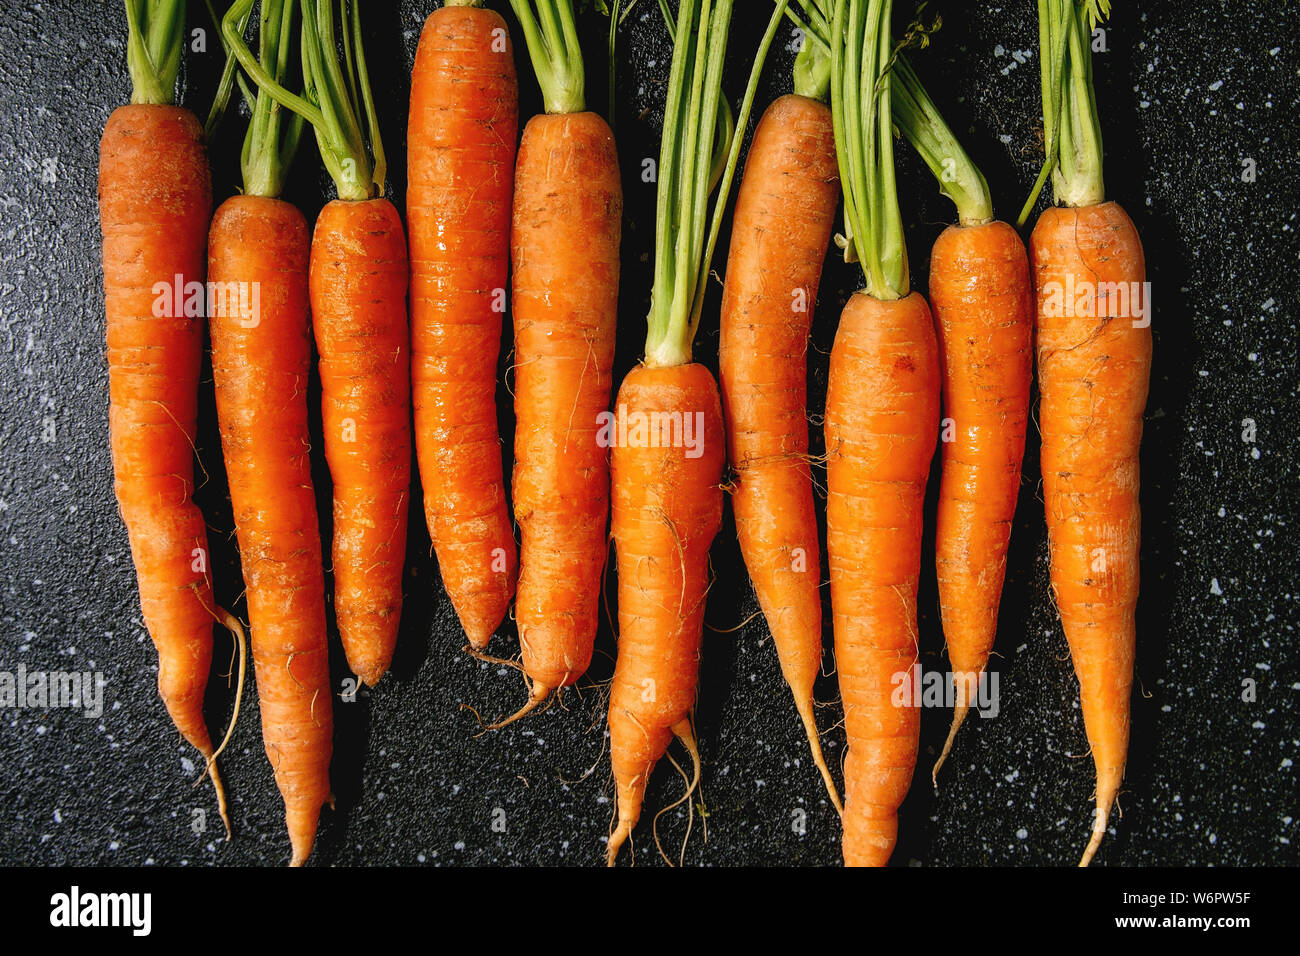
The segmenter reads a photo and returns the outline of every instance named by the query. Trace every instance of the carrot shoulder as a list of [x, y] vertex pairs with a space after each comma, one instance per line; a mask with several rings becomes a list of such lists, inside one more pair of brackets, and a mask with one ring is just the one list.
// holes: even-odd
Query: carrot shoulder
[[[226, 200], [212, 219], [209, 247], [209, 280], [227, 288], [227, 309], [215, 311], [210, 320], [217, 409], [247, 597], [265, 748], [284, 800], [295, 865], [303, 863], [311, 852], [320, 806], [330, 800], [329, 765], [333, 743], [321, 543], [311, 472], [307, 400], [311, 356], [308, 308], [308, 229], [297, 207], [276, 199], [247, 195]], [[256, 289], [256, 310], [239, 310], [240, 286], [247, 297]]]
[[410, 231], [412, 384], [417, 454], [427, 522], [445, 586], [472, 646], [483, 648], [504, 617], [514, 593], [517, 570], [516, 548], [507, 507], [495, 393], [507, 277], [515, 147], [518, 126], [517, 82], [508, 30], [502, 17], [490, 10], [455, 5], [436, 10], [424, 24], [412, 77], [408, 146], [407, 217]]
[[516, 612], [524, 667], [532, 682], [533, 701], [580, 678], [590, 663], [598, 621], [609, 512], [609, 446], [599, 440], [600, 420], [609, 407], [617, 316], [622, 198], [616, 149], [610, 128], [596, 113], [582, 112], [533, 117], [525, 128], [517, 163], [512, 235], [516, 434], [513, 486], [515, 513], [522, 533]]
[[109, 422], [117, 501], [129, 535], [145, 624], [159, 654], [159, 691], [170, 716], [184, 737], [207, 758], [213, 751], [202, 708], [212, 651], [212, 630], [215, 619], [205, 521], [192, 500], [198, 387], [203, 335], [202, 313], [186, 315], [175, 289], [203, 281], [207, 225], [211, 210], [211, 185], [201, 126], [192, 112], [176, 106], [139, 104], [120, 107], [109, 117], [100, 146], [99, 201], [102, 228], [110, 402]]
[[918, 750], [919, 702], [909, 697], [918, 663], [916, 594], [920, 568], [924, 492], [937, 435], [940, 377], [937, 344], [929, 310], [919, 293], [888, 301], [859, 293], [850, 299], [842, 315], [831, 357], [826, 412], [828, 550], [837, 672], [842, 695], [848, 750], [845, 765], [844, 860], [847, 865], [885, 865], [893, 850], [897, 832], [897, 812], [910, 785]]

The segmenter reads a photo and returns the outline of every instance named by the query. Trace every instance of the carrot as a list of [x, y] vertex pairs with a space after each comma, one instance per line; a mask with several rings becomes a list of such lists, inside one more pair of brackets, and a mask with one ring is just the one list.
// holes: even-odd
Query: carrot
[[128, 3], [128, 61], [133, 87], [132, 103], [112, 112], [100, 143], [99, 196], [110, 400], [109, 421], [116, 496], [129, 537], [145, 625], [159, 655], [158, 689], [170, 717], [185, 739], [202, 754], [216, 790], [220, 814], [230, 833], [225, 797], [202, 707], [212, 654], [212, 629], [218, 614], [213, 598], [205, 522], [193, 499], [197, 398], [203, 337], [202, 308], [186, 308], [203, 279], [205, 237], [212, 206], [210, 178], [202, 128], [193, 113], [172, 103], [184, 27], [183, 4], [173, 1], [146, 12]]
[[[618, 391], [616, 419], [610, 423], [612, 495], [611, 535], [615, 544], [618, 578], [618, 651], [609, 702], [610, 755], [617, 794], [617, 823], [607, 843], [607, 863], [611, 866], [639, 820], [649, 776], [675, 735], [692, 758], [694, 772], [682, 800], [689, 800], [700, 780], [700, 755], [692, 724], [697, 687], [705, 599], [709, 585], [708, 551], [721, 525], [724, 443], [720, 396], [712, 373], [691, 359], [691, 346], [702, 312], [707, 275], [761, 67], [786, 3], [780, 1], [760, 45], [729, 149], [719, 133], [722, 69], [734, 0], [701, 5], [700, 0], [684, 0], [669, 28], [675, 39], [659, 163], [655, 269], [644, 361], [627, 375]], [[715, 171], [722, 177], [711, 225], [705, 217]]]
[[[321, 155], [340, 195], [324, 207], [316, 223], [311, 244], [309, 285], [314, 332], [320, 359], [325, 454], [333, 482], [333, 534], [334, 603], [340, 634], [350, 668], [368, 685], [376, 684], [391, 663], [400, 619], [409, 489], [410, 432], [409, 335], [405, 305], [408, 271], [402, 222], [393, 204], [382, 197], [386, 166], [365, 64], [358, 3], [342, 3], [337, 28], [345, 46], [346, 70], [326, 61], [337, 54], [333, 0], [319, 0], [313, 11], [305, 6], [303, 27], [306, 98], [288, 92], [243, 49], [240, 64], [276, 102], [300, 115], [314, 127]], [[315, 104], [329, 100], [328, 112]]]
[[940, 346], [945, 423], [936, 535], [936, 561], [941, 617], [954, 683], [954, 712], [949, 733], [931, 774], [934, 781], [974, 700], [995, 639], [1011, 528], [1019, 490], [1031, 381], [1032, 298], [1026, 249], [1013, 227], [995, 219], [986, 180], [957, 141], [905, 57], [900, 55], [894, 64], [893, 104], [897, 125], [934, 174], [941, 189], [957, 206], [958, 220], [938, 237], [931, 252], [929, 287]]
[[584, 111], [584, 77], [571, 0], [542, 0], [540, 24], [529, 3], [514, 2], [544, 94], [546, 114], [532, 117], [525, 127], [516, 164], [511, 240], [515, 374], [516, 435], [513, 486], [515, 514], [522, 534], [516, 612], [524, 669], [532, 683], [530, 697], [519, 716], [537, 706], [555, 689], [574, 683], [587, 669], [593, 652], [606, 552], [609, 505], [609, 449], [597, 441], [601, 415], [609, 406], [617, 313], [622, 199], [617, 153], [609, 125], [597, 114]]
[[[805, 73], [796, 69], [796, 93], [780, 97], [767, 108], [756, 129], [737, 196], [720, 317], [719, 369], [727, 428], [728, 455], [734, 474], [732, 501], [739, 543], [818, 769], [836, 810], [842, 810], [839, 795], [823, 756], [813, 710], [813, 687], [822, 666], [822, 626], [820, 549], [808, 453], [805, 356], [821, 272], [834, 223], [839, 194], [831, 115], [825, 103], [825, 84], [807, 89], [801, 81]], [[808, 42], [800, 56], [806, 58], [818, 48]]]
[[936, 437], [941, 372], [933, 323], [924, 298], [909, 289], [907, 259], [894, 180], [892, 147], [890, 1], [839, 0], [834, 4], [831, 55], [832, 112], [851, 249], [863, 265], [868, 287], [850, 298], [842, 314], [831, 355], [825, 418], [828, 492], [827, 536], [835, 649], [847, 738], [843, 851], [845, 865], [885, 865], [896, 843], [899, 808], [909, 788], [918, 750], [919, 701], [906, 699], [918, 665], [916, 594], [920, 568], [923, 499]]
[[831, 353], [826, 410], [828, 468], [827, 528], [836, 659], [849, 749], [845, 763], [844, 861], [848, 865], [884, 865], [892, 852], [897, 835], [897, 813], [910, 784], [918, 748], [919, 712], [913, 701], [901, 706], [894, 699], [899, 686], [911, 687], [917, 660], [916, 596], [923, 528], [922, 506], [938, 421], [940, 372], [932, 319], [924, 299], [914, 291], [903, 298], [888, 300], [856, 292], [844, 309]]
[[1043, 493], [1048, 530], [1051, 586], [1080, 685], [1080, 705], [1097, 775], [1093, 828], [1079, 866], [1087, 866], [1100, 845], [1123, 778], [1129, 738], [1130, 700], [1136, 639], [1135, 612], [1139, 590], [1139, 454], [1153, 349], [1143, 250], [1132, 220], [1117, 203], [1105, 201], [1099, 121], [1091, 84], [1091, 56], [1088, 39], [1099, 15], [1092, 3], [1052, 0], [1040, 6], [1040, 31], [1047, 155], [1042, 174], [1021, 215], [1026, 218], [1049, 171], [1057, 205], [1043, 211], [1029, 241], [1036, 301]]
[[[322, 550], [311, 471], [306, 385], [311, 363], [308, 292], [309, 235], [306, 221], [296, 207], [277, 198], [299, 138], [302, 119], [279, 109], [263, 90], [257, 94], [243, 152], [243, 193], [224, 201], [213, 218], [209, 235], [208, 266], [210, 281], [225, 294], [210, 320], [217, 411], [245, 583], [265, 748], [284, 799], [294, 866], [302, 865], [311, 853], [321, 805], [330, 801], [329, 764], [333, 745]], [[292, 48], [293, 0], [263, 0], [260, 12], [260, 58], [283, 84], [286, 70], [280, 54]], [[227, 16], [237, 35], [241, 7]]]
[[495, 400], [496, 376], [507, 275], [518, 105], [513, 53], [505, 21], [495, 12], [478, 8], [478, 0], [453, 0], [429, 16], [422, 31], [412, 77], [408, 137], [407, 218], [410, 232], [412, 385], [417, 457], [424, 494], [425, 515], [444, 584], [473, 648], [482, 649], [506, 614], [516, 586], [517, 554], [507, 504]]

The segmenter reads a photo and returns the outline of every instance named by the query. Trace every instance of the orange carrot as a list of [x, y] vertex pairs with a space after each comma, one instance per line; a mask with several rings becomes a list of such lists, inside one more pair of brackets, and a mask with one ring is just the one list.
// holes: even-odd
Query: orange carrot
[[[1150, 326], [1135, 326], [1129, 316], [1106, 317], [1105, 294], [1095, 295], [1101, 283], [1118, 283], [1128, 290], [1146, 281], [1142, 247], [1131, 219], [1116, 203], [1045, 209], [1030, 237], [1037, 303], [1037, 355], [1040, 392], [1043, 492], [1049, 537], [1051, 586], [1079, 680], [1084, 724], [1097, 772], [1096, 813], [1092, 835], [1083, 861], [1086, 865], [1100, 843], [1123, 777], [1129, 736], [1130, 697], [1135, 649], [1135, 612], [1139, 587], [1139, 454], [1152, 354]], [[1087, 293], [1084, 306], [1070, 316], [1051, 306], [1053, 291], [1068, 287]]]
[[[721, 77], [733, 0], [719, 0], [709, 16], [699, 0], [682, 0], [675, 24], [669, 20], [674, 46], [659, 163], [655, 267], [644, 362], [628, 374], [618, 392], [616, 420], [610, 424], [612, 496], [611, 535], [616, 547], [618, 579], [618, 652], [609, 703], [610, 754], [617, 794], [617, 823], [607, 843], [607, 864], [612, 866], [639, 819], [650, 774], [675, 735], [692, 758], [694, 773], [680, 802], [690, 799], [699, 783], [701, 762], [692, 722], [697, 686], [705, 600], [709, 586], [708, 552], [722, 521], [721, 474], [725, 455], [720, 395], [712, 373], [691, 359], [692, 343], [702, 313], [706, 280], [760, 72], [787, 3], [778, 2], [759, 47], [730, 143], [717, 131], [722, 110]], [[715, 170], [721, 177], [711, 223], [705, 220]]]
[[534, 61], [548, 65], [538, 70], [548, 114], [532, 117], [524, 129], [516, 166], [511, 248], [515, 353], [515, 464], [512, 485], [521, 541], [516, 613], [524, 668], [532, 683], [530, 699], [516, 717], [534, 708], [555, 689], [574, 683], [586, 670], [593, 654], [607, 544], [609, 501], [609, 444], [599, 442], [600, 420], [609, 405], [617, 314], [622, 201], [617, 154], [611, 128], [598, 114], [585, 111], [581, 50], [558, 25], [574, 21], [570, 0], [540, 0], [560, 15], [537, 18], [528, 4], [515, 3]]
[[1100, 125], [1091, 84], [1090, 36], [1097, 12], [1070, 0], [1039, 7], [1047, 160], [1020, 218], [1025, 221], [1049, 173], [1058, 205], [1042, 212], [1029, 243], [1036, 302], [1043, 495], [1048, 529], [1051, 585], [1080, 685], [1080, 705], [1097, 775], [1093, 828], [1079, 865], [1087, 867], [1100, 845], [1123, 778], [1129, 738], [1130, 702], [1136, 639], [1135, 612], [1139, 590], [1139, 454], [1152, 358], [1152, 342], [1143, 250], [1132, 220], [1117, 204], [1105, 201]]
[[[242, 153], [243, 193], [224, 202], [214, 216], [209, 237], [209, 277], [223, 293], [211, 318], [213, 367], [219, 420], [248, 606], [265, 748], [285, 803], [293, 866], [303, 866], [312, 850], [321, 806], [332, 801], [328, 771], [332, 752], [332, 713], [321, 542], [311, 470], [307, 399], [311, 357], [309, 318], [309, 241], [307, 223], [297, 208], [278, 199], [301, 133], [302, 118], [278, 107], [267, 88], [257, 93]], [[283, 84], [287, 70], [284, 52], [292, 45], [294, 0], [263, 0], [260, 13], [260, 56], [268, 81]], [[224, 17], [223, 32], [233, 56], [251, 59], [239, 23], [251, 10], [251, 0], [239, 0]]]
[[820, 550], [808, 453], [805, 357], [818, 286], [838, 203], [838, 181], [830, 109], [813, 97], [789, 93], [768, 106], [754, 133], [736, 203], [722, 304], [719, 368], [727, 425], [728, 455], [735, 473], [732, 500], [740, 545], [813, 755], [833, 804], [841, 810], [840, 798], [823, 756], [813, 711], [813, 689], [822, 661], [822, 612], [820, 592]]
[[884, 865], [892, 852], [897, 833], [897, 811], [909, 787], [917, 755], [919, 726], [918, 701], [898, 702], [898, 689], [912, 687], [918, 662], [916, 603], [923, 525], [922, 504], [936, 437], [940, 374], [933, 322], [923, 297], [914, 292], [902, 299], [884, 300], [860, 293], [851, 297], [842, 314], [831, 355], [826, 408], [827, 526], [835, 650], [849, 748], [845, 764], [844, 860], [847, 865]]
[[203, 333], [201, 299], [191, 295], [203, 280], [205, 239], [212, 206], [210, 178], [202, 127], [191, 111], [172, 105], [184, 18], [180, 10], [171, 10], [173, 30], [164, 43], [176, 56], [156, 70], [144, 52], [145, 34], [159, 25], [129, 18], [129, 65], [134, 89], [133, 104], [116, 109], [107, 122], [100, 145], [99, 194], [110, 404], [109, 421], [116, 496], [130, 541], [144, 621], [159, 656], [158, 689], [171, 718], [186, 740], [203, 755], [216, 789], [220, 812], [229, 832], [225, 799], [202, 709], [212, 653], [212, 628], [217, 615], [209, 573], [209, 555], [204, 518], [193, 502], [197, 400]]
[[1002, 221], [949, 226], [936, 242], [931, 254], [930, 289], [943, 360], [944, 415], [952, 421], [952, 440], [942, 442], [942, 468], [936, 534], [936, 562], [942, 622], [956, 689], [955, 709], [949, 735], [932, 773], [936, 776], [976, 695], [976, 685], [986, 666], [995, 637], [1011, 527], [1019, 490], [1031, 375], [1032, 308], [1025, 248], [1014, 228]]
[[723, 427], [717, 386], [710, 371], [697, 363], [663, 367], [638, 366], [624, 379], [616, 403], [630, 422], [678, 421], [692, 429], [701, 454], [693, 458], [685, 448], [635, 442], [615, 444], [612, 457], [612, 535], [617, 553], [619, 642], [609, 706], [610, 753], [617, 789], [618, 825], [607, 846], [610, 865], [638, 820], [650, 773], [674, 735], [688, 748], [698, 772], [698, 753], [691, 724], [696, 695], [705, 599], [709, 582], [708, 552], [721, 524], [722, 501]]
[[1014, 228], [995, 219], [987, 181], [962, 148], [905, 57], [900, 55], [893, 68], [892, 103], [896, 124], [934, 174], [942, 192], [955, 202], [959, 222], [942, 232], [931, 252], [930, 290], [943, 364], [944, 437], [936, 537], [936, 560], [941, 616], [954, 681], [954, 713], [948, 737], [931, 773], [934, 781], [977, 694], [995, 637], [1011, 527], [1019, 490], [1031, 375], [1032, 300], [1026, 251]]
[[228, 199], [214, 215], [209, 240], [209, 281], [257, 289], [258, 310], [246, 316], [236, 308], [213, 314], [210, 321], [218, 416], [248, 602], [252, 645], [266, 751], [285, 801], [294, 865], [302, 864], [311, 852], [320, 806], [330, 800], [329, 769], [332, 727], [321, 546], [311, 474], [306, 395], [310, 363], [307, 277], [308, 229], [300, 211], [286, 202], [253, 194]]
[[334, 602], [340, 633], [350, 667], [369, 685], [377, 684], [392, 660], [400, 617], [410, 479], [409, 339], [406, 310], [407, 268], [405, 236], [397, 209], [385, 198], [365, 200], [335, 200], [321, 210], [312, 236], [310, 264], [311, 307], [320, 365], [325, 453], [333, 482], [334, 534], [333, 538]]
[[412, 385], [417, 457], [424, 494], [425, 514], [444, 584], [472, 646], [482, 649], [504, 617], [514, 593], [517, 570], [516, 547], [507, 507], [495, 398], [497, 361], [506, 288], [517, 120], [517, 82], [508, 28], [498, 13], [461, 4], [437, 9], [426, 19], [412, 76], [408, 137], [407, 217], [410, 232]]
[[868, 287], [848, 299], [831, 352], [825, 419], [828, 488], [827, 537], [836, 661], [844, 710], [847, 742], [843, 850], [845, 865], [886, 865], [897, 840], [898, 810], [908, 790], [917, 757], [920, 701], [910, 694], [918, 680], [917, 597], [923, 525], [922, 507], [938, 423], [940, 372], [936, 336], [926, 300], [912, 291], [894, 178], [891, 64], [895, 53], [889, 31], [891, 3], [870, 4], [875, 17], [868, 17], [864, 0], [838, 0], [830, 36], [832, 108], [851, 250], [862, 264]]

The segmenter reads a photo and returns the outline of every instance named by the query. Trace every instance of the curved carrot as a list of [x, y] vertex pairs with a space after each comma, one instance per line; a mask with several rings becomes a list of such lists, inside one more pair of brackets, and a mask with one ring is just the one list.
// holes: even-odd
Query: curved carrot
[[598, 441], [600, 416], [609, 406], [617, 315], [622, 199], [616, 148], [609, 127], [596, 113], [580, 112], [533, 117], [525, 127], [516, 168], [512, 239], [516, 433], [513, 486], [515, 514], [522, 533], [516, 613], [525, 670], [532, 682], [531, 705], [543, 700], [553, 689], [574, 683], [586, 670], [593, 652], [607, 544], [609, 501], [609, 449]]
[[929, 288], [942, 356], [944, 413], [952, 428], [952, 440], [941, 442], [942, 468], [936, 530], [936, 563], [942, 624], [955, 684], [955, 706], [949, 734], [931, 775], [936, 776], [970, 707], [995, 639], [1011, 526], [1019, 491], [1032, 370], [1032, 298], [1026, 249], [1013, 227], [1001, 221], [948, 226], [932, 249]]
[[424, 24], [412, 77], [408, 137], [407, 219], [410, 233], [412, 385], [417, 453], [427, 522], [445, 586], [473, 648], [483, 648], [507, 612], [517, 576], [516, 547], [507, 507], [495, 398], [497, 362], [504, 311], [518, 106], [514, 58], [505, 21], [492, 10], [450, 5], [433, 12]]
[[916, 597], [920, 567], [923, 499], [936, 439], [940, 378], [937, 340], [926, 301], [915, 291], [902, 299], [884, 300], [860, 293], [851, 297], [842, 314], [831, 356], [826, 407], [827, 526], [836, 662], [844, 709], [848, 751], [845, 763], [844, 861], [848, 865], [885, 865], [896, 841], [897, 811], [910, 785], [918, 748], [919, 701], [908, 699], [918, 664]]
[[718, 388], [712, 374], [700, 364], [689, 364], [658, 368], [640, 365], [627, 375], [615, 401], [630, 422], [676, 422], [691, 429], [699, 454], [686, 447], [632, 441], [616, 444], [612, 456], [612, 531], [618, 567], [618, 652], [609, 703], [610, 752], [617, 791], [618, 823], [606, 850], [610, 866], [639, 819], [649, 775], [675, 734], [692, 754], [698, 780], [699, 761], [691, 720], [696, 696], [705, 600], [709, 582], [708, 553], [722, 521], [723, 426]]
[[[110, 406], [109, 422], [117, 500], [130, 540], [145, 625], [159, 655], [158, 690], [174, 723], [188, 742], [209, 760], [214, 752], [202, 710], [212, 651], [212, 631], [216, 613], [209, 573], [209, 555], [204, 518], [193, 502], [197, 398], [203, 335], [202, 313], [186, 310], [187, 286], [204, 280], [204, 250], [211, 207], [210, 177], [201, 124], [189, 110], [160, 103], [142, 103], [119, 107], [109, 116], [100, 145], [99, 198], [107, 330]], [[219, 776], [211, 766], [221, 812], [226, 819], [225, 801]]]
[[721, 308], [719, 368], [727, 425], [728, 455], [736, 474], [732, 498], [739, 543], [817, 765], [833, 803], [841, 810], [839, 794], [824, 760], [815, 722], [813, 689], [822, 661], [820, 550], [809, 463], [806, 397], [806, 351], [821, 272], [834, 223], [839, 191], [830, 109], [807, 95], [787, 94], [772, 103], [761, 118], [751, 144], [737, 198]]
[[311, 472], [306, 390], [311, 358], [308, 306], [308, 229], [298, 208], [274, 198], [245, 194], [225, 201], [213, 217], [209, 241], [209, 279], [226, 288], [232, 305], [256, 289], [256, 310], [229, 307], [210, 316], [212, 356], [218, 415], [247, 596], [265, 749], [285, 801], [294, 865], [301, 865], [311, 853], [320, 807], [331, 799], [328, 770], [333, 743], [321, 544]]
[[[1037, 355], [1040, 393], [1043, 493], [1049, 538], [1051, 585], [1080, 685], [1080, 704], [1097, 774], [1096, 809], [1092, 834], [1082, 862], [1086, 865], [1100, 843], [1123, 777], [1129, 737], [1130, 700], [1136, 639], [1135, 612], [1139, 590], [1139, 453], [1152, 356], [1150, 324], [1135, 323], [1130, 315], [1110, 316], [1107, 288], [1135, 290], [1145, 281], [1144, 255], [1133, 221], [1115, 202], [1069, 208], [1049, 207], [1040, 217], [1030, 240], [1037, 304]], [[1061, 294], [1074, 289], [1070, 309]]]
[[409, 341], [406, 309], [407, 269], [405, 236], [397, 210], [387, 199], [332, 201], [320, 212], [311, 242], [310, 285], [313, 325], [320, 362], [325, 453], [333, 482], [333, 538], [334, 602], [340, 633], [350, 666], [366, 684], [375, 685], [391, 663], [400, 617], [410, 479]]

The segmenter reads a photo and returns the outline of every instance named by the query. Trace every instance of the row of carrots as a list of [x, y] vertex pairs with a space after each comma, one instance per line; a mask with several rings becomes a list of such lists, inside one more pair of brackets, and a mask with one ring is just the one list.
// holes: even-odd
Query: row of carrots
[[[660, 2], [674, 44], [657, 177], [654, 276], [643, 359], [621, 382], [610, 414], [623, 215], [618, 154], [609, 124], [586, 107], [584, 66], [572, 0], [511, 0], [546, 106], [518, 135], [518, 86], [508, 24], [476, 0], [449, 0], [425, 22], [411, 80], [406, 221], [383, 195], [386, 172], [356, 1], [261, 0], [255, 53], [244, 41], [255, 0], [234, 0], [221, 23], [229, 58], [207, 133], [236, 89], [251, 113], [242, 155], [243, 189], [214, 212], [203, 125], [174, 101], [185, 4], [126, 0], [133, 99], [110, 116], [101, 143], [100, 186], [114, 472], [148, 630], [159, 652], [159, 691], [181, 734], [203, 754], [225, 818], [225, 798], [202, 708], [217, 620], [243, 644], [242, 624], [213, 597], [204, 520], [192, 499], [199, 370], [207, 315], [219, 422], [243, 571], [264, 741], [285, 805], [294, 866], [307, 861], [329, 785], [332, 731], [323, 550], [312, 483], [307, 400], [314, 337], [333, 502], [333, 605], [349, 668], [373, 686], [390, 666], [400, 617], [412, 448], [442, 579], [475, 654], [480, 656], [513, 605], [529, 694], [515, 721], [583, 677], [592, 658], [609, 538], [615, 542], [619, 646], [607, 713], [618, 816], [606, 848], [610, 866], [637, 826], [650, 773], [676, 738], [701, 772], [693, 721], [711, 546], [730, 490], [741, 550], [830, 799], [843, 815], [846, 864], [885, 865], [918, 756], [918, 702], [899, 707], [895, 690], [915, 677], [923, 498], [943, 413], [946, 424], [936, 537], [938, 588], [957, 706], [936, 775], [974, 699], [993, 644], [1024, 445], [1036, 348], [1052, 587], [1079, 678], [1084, 721], [1097, 771], [1096, 813], [1083, 864], [1101, 843], [1126, 764], [1138, 577], [1137, 458], [1151, 357], [1150, 325], [1117, 314], [1110, 289], [1144, 282], [1143, 252], [1131, 220], [1102, 190], [1100, 137], [1087, 39], [1107, 0], [1039, 0], [1046, 162], [1021, 224], [1050, 176], [1055, 194], [1026, 247], [1014, 227], [995, 219], [987, 184], [931, 101], [906, 56], [934, 29], [915, 21], [896, 39], [889, 0], [776, 0], [737, 111], [721, 93], [733, 0]], [[822, 663], [821, 566], [809, 447], [805, 357], [818, 285], [842, 196], [844, 231], [833, 238], [866, 279], [843, 309], [832, 353], [825, 411], [827, 548], [836, 664], [848, 743], [842, 805], [813, 717], [813, 685]], [[720, 315], [719, 380], [690, 354], [763, 62], [785, 17], [800, 28], [793, 92], [771, 103], [756, 126], [735, 204]], [[911, 287], [894, 176], [895, 131], [913, 145], [958, 213], [931, 251], [929, 303]], [[306, 124], [338, 191], [310, 231], [301, 211], [278, 197]], [[514, 341], [515, 463], [508, 502], [497, 421], [496, 373], [507, 286]], [[1058, 289], [1079, 290], [1069, 309], [1051, 305]], [[628, 13], [613, 3], [611, 36]]]

